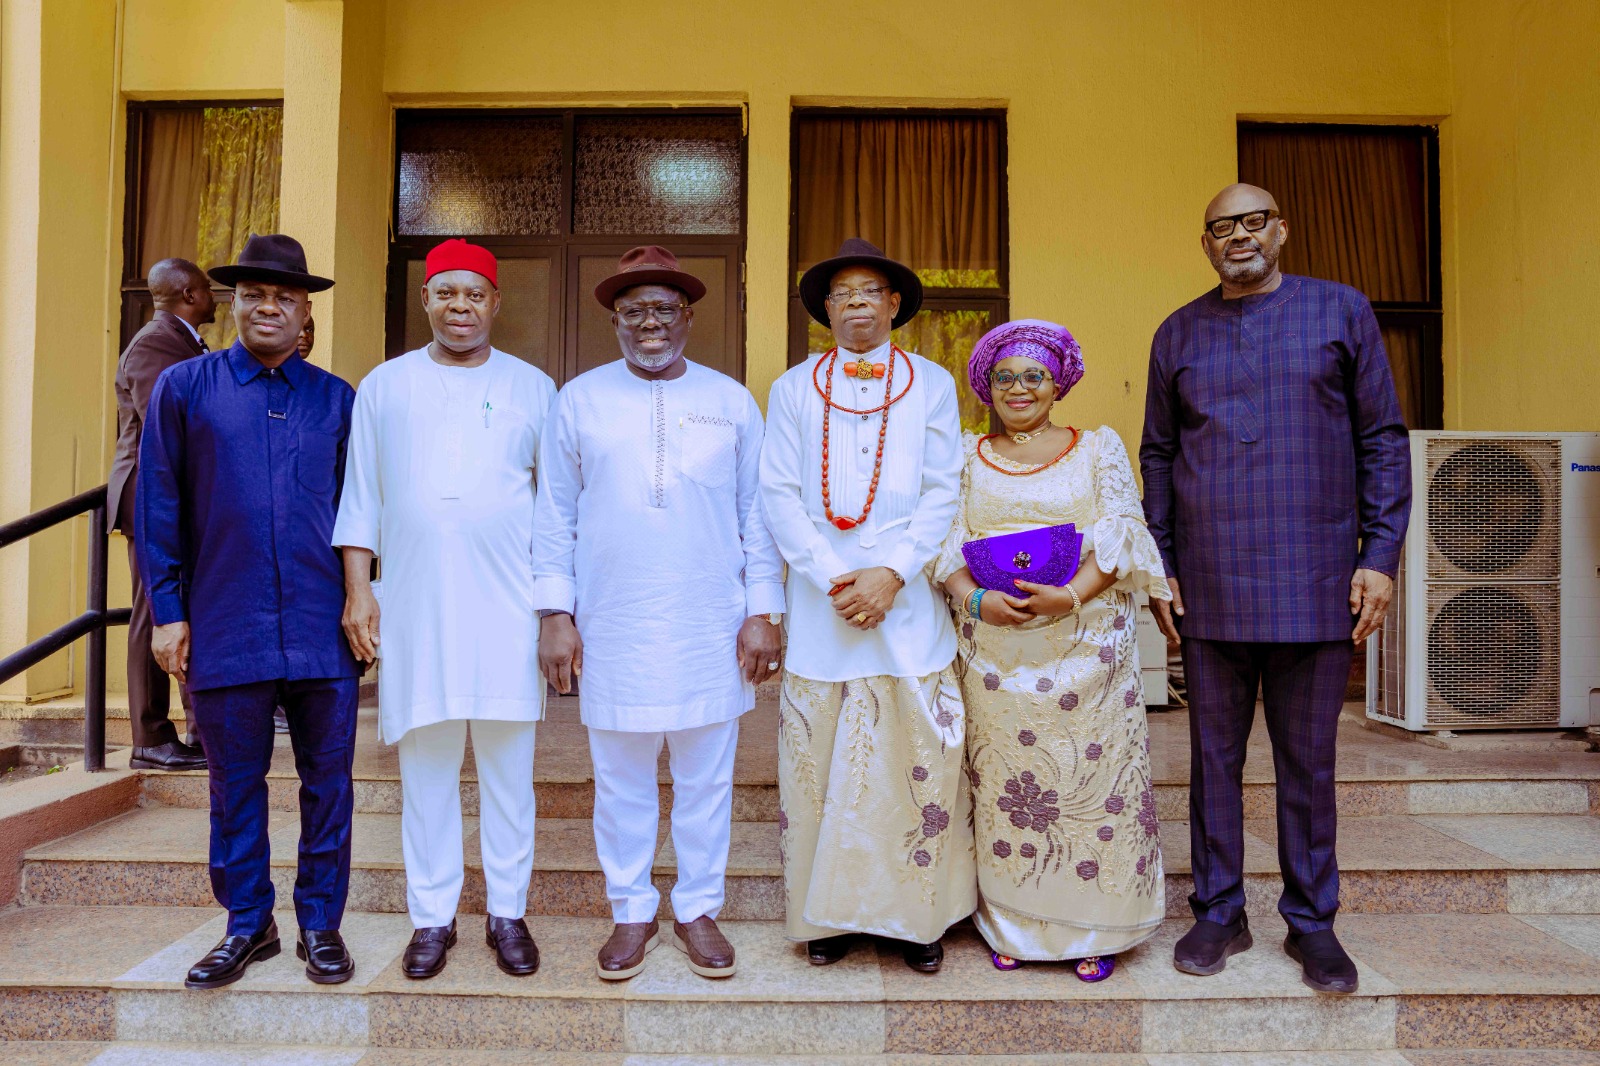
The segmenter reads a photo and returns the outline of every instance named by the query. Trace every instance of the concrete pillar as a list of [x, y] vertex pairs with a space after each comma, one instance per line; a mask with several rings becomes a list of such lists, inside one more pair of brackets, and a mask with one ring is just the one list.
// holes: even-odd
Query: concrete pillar
[[285, 8], [284, 125], [281, 206], [282, 229], [304, 243], [311, 271], [335, 278], [335, 288], [312, 299], [318, 329], [313, 361], [355, 383], [383, 358], [385, 285], [391, 181], [392, 121], [383, 88], [384, 0], [289, 0]]
[[[116, 3], [112, 0], [7, 0], [0, 8], [0, 247], [0, 318], [7, 326], [0, 338], [0, 521], [10, 520], [99, 484], [103, 478], [115, 359], [116, 277], [112, 256], [119, 251], [120, 228], [112, 217], [111, 192], [119, 160], [112, 159], [118, 101], [115, 82]], [[87, 520], [83, 519], [0, 551], [0, 651], [8, 654], [83, 610], [83, 562]], [[0, 695], [39, 698], [71, 689], [77, 650], [69, 649], [0, 688]]]

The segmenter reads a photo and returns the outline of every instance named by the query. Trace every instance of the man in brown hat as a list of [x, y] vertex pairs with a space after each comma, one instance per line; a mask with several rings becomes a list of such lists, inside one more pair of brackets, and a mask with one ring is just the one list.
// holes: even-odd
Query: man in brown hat
[[790, 939], [809, 941], [812, 964], [835, 963], [847, 953], [854, 932], [900, 940], [906, 964], [925, 973], [940, 968], [944, 929], [976, 909], [976, 886], [968, 783], [962, 772], [965, 718], [959, 685], [951, 670], [957, 646], [949, 611], [923, 570], [938, 554], [954, 518], [963, 459], [955, 385], [946, 369], [894, 345], [890, 333], [917, 314], [922, 288], [915, 274], [865, 241], [851, 238], [835, 257], [808, 269], [799, 286], [806, 310], [834, 333], [835, 347], [786, 372], [772, 387], [761, 470], [762, 499], [769, 527], [788, 565], [789, 641], [780, 707], [780, 826]]
[[694, 317], [692, 305], [707, 291], [666, 249], [652, 246], [630, 250], [594, 295], [611, 313], [623, 359], [583, 374], [562, 388], [544, 430], [535, 518], [533, 604], [545, 613], [539, 644], [540, 666], [562, 694], [582, 676], [581, 717], [589, 732], [595, 779], [594, 833], [616, 927], [597, 958], [600, 977], [611, 981], [637, 975], [658, 939], [658, 894], [651, 882], [659, 819], [657, 765], [663, 743], [669, 748], [673, 787], [671, 823], [679, 877], [672, 893], [673, 941], [701, 977], [726, 977], [735, 971], [735, 950], [718, 928], [730, 838], [733, 768], [740, 716], [754, 707], [755, 688], [779, 669], [779, 619], [784, 603], [780, 561], [759, 512], [758, 481], [763, 425], [754, 397], [736, 380], [682, 358]]
[[210, 870], [214, 895], [229, 912], [226, 936], [187, 973], [186, 988], [213, 988], [238, 981], [251, 963], [280, 953], [270, 866], [267, 776], [274, 748], [273, 709], [285, 707], [301, 786], [301, 825], [294, 901], [299, 927], [296, 949], [313, 983], [348, 981], [355, 967], [339, 932], [348, 891], [353, 803], [352, 772], [360, 666], [341, 632], [344, 586], [340, 556], [331, 545], [355, 393], [346, 382], [298, 357], [296, 343], [314, 293], [334, 284], [308, 272], [300, 242], [278, 234], [249, 237], [237, 263], [212, 269], [212, 279], [235, 288], [232, 306], [239, 339], [229, 349], [182, 361], [161, 374], [151, 397], [141, 447], [135, 524], [137, 549], [154, 623], [152, 652], [163, 669], [188, 686], [209, 766], [211, 803]]
[[207, 351], [197, 327], [214, 321], [216, 303], [205, 274], [196, 264], [180, 258], [166, 258], [152, 265], [146, 278], [155, 307], [154, 318], [137, 333], [119, 358], [115, 382], [119, 433], [109, 479], [107, 509], [116, 527], [126, 536], [132, 588], [132, 608], [128, 630], [127, 669], [130, 726], [134, 743], [129, 765], [136, 769], [192, 770], [206, 768], [203, 749], [181, 741], [170, 719], [170, 680], [152, 656], [150, 610], [138, 564], [134, 533], [134, 508], [140, 441], [151, 393], [160, 374], [170, 366]]

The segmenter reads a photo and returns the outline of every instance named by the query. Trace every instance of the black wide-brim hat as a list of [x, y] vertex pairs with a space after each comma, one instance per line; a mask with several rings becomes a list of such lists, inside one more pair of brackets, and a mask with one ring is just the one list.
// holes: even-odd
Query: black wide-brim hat
[[814, 320], [826, 327], [831, 328], [826, 299], [833, 277], [843, 269], [853, 266], [867, 266], [886, 274], [892, 288], [901, 296], [900, 308], [892, 322], [892, 328], [898, 328], [911, 320], [920, 309], [923, 293], [921, 281], [910, 268], [886, 256], [883, 251], [864, 239], [852, 237], [845, 240], [834, 257], [817, 263], [805, 272], [798, 285], [803, 305]]
[[298, 240], [283, 234], [249, 235], [236, 263], [214, 267], [207, 272], [209, 277], [220, 284], [232, 287], [243, 281], [259, 281], [294, 286], [314, 293], [327, 290], [335, 284], [334, 280], [309, 273], [303, 248]]

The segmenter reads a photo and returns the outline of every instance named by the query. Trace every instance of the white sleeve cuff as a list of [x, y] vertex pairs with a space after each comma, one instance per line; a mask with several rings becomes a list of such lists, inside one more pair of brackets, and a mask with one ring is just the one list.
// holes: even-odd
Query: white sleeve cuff
[[746, 586], [746, 617], [771, 614], [781, 614], [785, 612], [784, 586], [780, 583], [759, 583]]
[[571, 578], [553, 575], [535, 575], [533, 591], [533, 609], [538, 610], [552, 610], [573, 613], [575, 609], [576, 590], [575, 583]]

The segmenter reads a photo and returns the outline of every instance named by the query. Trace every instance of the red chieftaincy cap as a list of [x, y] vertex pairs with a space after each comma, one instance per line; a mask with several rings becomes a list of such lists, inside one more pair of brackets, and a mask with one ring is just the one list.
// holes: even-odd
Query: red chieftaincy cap
[[497, 289], [497, 259], [488, 249], [458, 238], [444, 241], [429, 251], [425, 260], [425, 282], [440, 272], [461, 269], [472, 271], [482, 275]]

